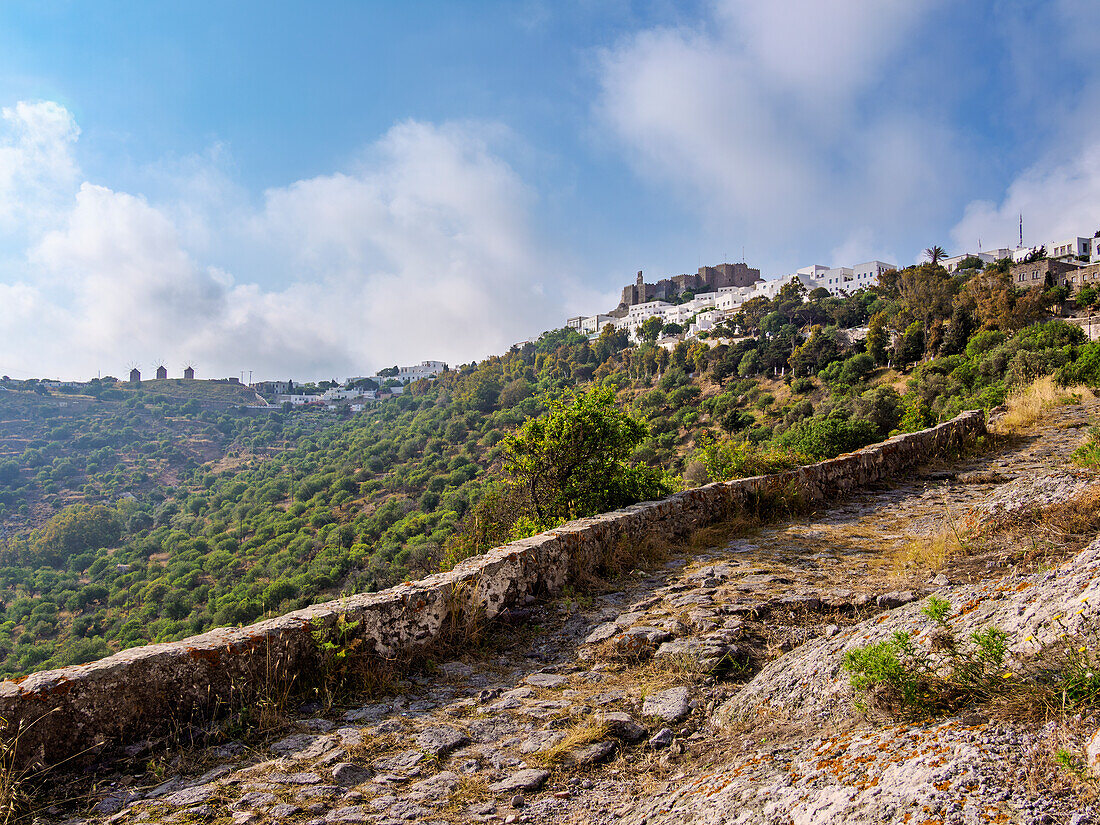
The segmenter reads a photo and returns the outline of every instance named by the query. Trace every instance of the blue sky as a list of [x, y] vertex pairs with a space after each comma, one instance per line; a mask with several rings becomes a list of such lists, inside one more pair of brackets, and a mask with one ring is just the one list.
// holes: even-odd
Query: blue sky
[[874, 257], [909, 264], [932, 242], [954, 251], [1015, 243], [1016, 216], [1023, 211], [1028, 242], [1096, 230], [1100, 222], [1100, 23], [1085, 0], [950, 3], [943, 0], [718, 0], [694, 3], [573, 0], [530, 2], [146, 2], [7, 2], [0, 13], [0, 374], [80, 377], [163, 361], [173, 373], [190, 360], [202, 374], [305, 378], [362, 374], [387, 364], [439, 357], [454, 364], [502, 350], [575, 314], [609, 309], [638, 268], [654, 279], [742, 256], [771, 278], [810, 263], [849, 265]]

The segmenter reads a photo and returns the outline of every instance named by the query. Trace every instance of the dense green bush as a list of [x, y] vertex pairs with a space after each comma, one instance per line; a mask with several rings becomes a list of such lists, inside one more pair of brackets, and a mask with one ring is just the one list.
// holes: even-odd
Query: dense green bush
[[864, 420], [847, 418], [834, 414], [832, 415], [816, 415], [809, 419], [797, 423], [775, 440], [779, 445], [791, 451], [817, 459], [831, 458], [874, 442], [878, 439], [878, 430], [874, 423]]

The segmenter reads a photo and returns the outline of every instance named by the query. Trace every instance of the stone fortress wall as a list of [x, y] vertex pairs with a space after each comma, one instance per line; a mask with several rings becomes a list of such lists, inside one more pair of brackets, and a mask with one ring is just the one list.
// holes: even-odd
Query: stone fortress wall
[[220, 709], [253, 701], [274, 681], [305, 677], [317, 669], [317, 628], [332, 628], [343, 615], [362, 641], [358, 649], [391, 659], [437, 644], [474, 622], [491, 620], [538, 597], [550, 596], [598, 571], [619, 547], [657, 537], [672, 541], [750, 509], [763, 498], [792, 488], [807, 501], [831, 501], [851, 490], [897, 474], [971, 442], [986, 431], [983, 411], [970, 411], [935, 427], [896, 437], [840, 457], [779, 474], [714, 483], [586, 519], [500, 547], [441, 573], [377, 593], [361, 594], [307, 608], [242, 628], [223, 628], [175, 642], [132, 648], [93, 663], [32, 674], [19, 680], [0, 683], [0, 717], [7, 721], [9, 736], [19, 731], [17, 762], [66, 763], [68, 768], [113, 749], [208, 718]]
[[620, 304], [614, 312], [622, 313], [631, 306], [657, 300], [667, 301], [674, 299], [681, 293], [689, 290], [694, 292], [715, 291], [724, 287], [748, 287], [763, 281], [759, 269], [749, 267], [743, 263], [724, 263], [716, 266], [704, 266], [699, 268], [698, 273], [687, 273], [659, 280], [654, 284], [644, 283], [642, 272], [638, 272], [636, 283], [623, 288]]

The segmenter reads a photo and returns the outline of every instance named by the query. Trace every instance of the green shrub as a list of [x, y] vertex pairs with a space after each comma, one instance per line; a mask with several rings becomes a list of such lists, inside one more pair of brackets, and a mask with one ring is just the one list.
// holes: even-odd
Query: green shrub
[[1087, 644], [1061, 642], [1039, 653], [1032, 664], [1009, 670], [1005, 662], [1011, 637], [1001, 628], [989, 627], [971, 633], [965, 640], [959, 640], [948, 622], [952, 607], [947, 600], [931, 596], [921, 611], [936, 625], [929, 637], [936, 652], [920, 647], [907, 631], [895, 633], [891, 639], [846, 651], [843, 664], [864, 703], [896, 715], [916, 717], [952, 713], [977, 705], [1001, 711], [1017, 718], [1041, 719], [1045, 714], [1090, 711], [1100, 706], [1100, 669]]
[[1074, 461], [1081, 466], [1089, 467], [1100, 469], [1100, 425], [1095, 425], [1090, 429], [1088, 437], [1084, 443], [1075, 450], [1072, 456]]
[[877, 438], [877, 427], [869, 421], [848, 419], [835, 415], [824, 416], [818, 415], [797, 423], [777, 438], [778, 445], [792, 452], [819, 459], [831, 458], [874, 442]]
[[707, 444], [698, 450], [694, 458], [702, 462], [711, 481], [716, 481], [770, 474], [794, 468], [806, 463], [806, 459], [799, 454], [776, 447], [762, 448], [743, 441], [724, 440]]

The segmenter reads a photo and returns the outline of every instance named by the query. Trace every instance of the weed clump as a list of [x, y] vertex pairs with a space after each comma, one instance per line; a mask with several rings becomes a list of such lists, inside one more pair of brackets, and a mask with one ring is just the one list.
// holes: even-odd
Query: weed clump
[[1100, 469], [1100, 423], [1090, 428], [1088, 438], [1081, 446], [1076, 449], [1072, 455], [1073, 460], [1079, 465], [1095, 469]]
[[926, 649], [907, 632], [897, 632], [888, 640], [846, 651], [843, 666], [851, 675], [852, 686], [861, 694], [860, 705], [895, 716], [926, 717], [958, 712], [970, 708], [979, 708], [1007, 719], [1041, 721], [1069, 713], [1093, 711], [1100, 707], [1100, 664], [1088, 645], [1064, 641], [1043, 652], [1032, 661], [1011, 668], [1006, 660], [1010, 637], [1005, 630], [990, 626], [974, 632], [961, 640], [949, 624], [951, 605], [947, 600], [931, 595], [921, 611], [936, 624]]

